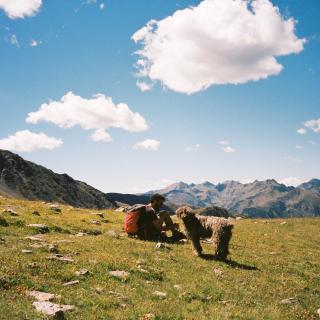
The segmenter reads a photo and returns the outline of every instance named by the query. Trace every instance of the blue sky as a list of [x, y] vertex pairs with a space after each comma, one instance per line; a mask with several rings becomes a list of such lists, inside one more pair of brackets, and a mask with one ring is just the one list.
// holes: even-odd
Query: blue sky
[[[289, 183], [296, 183], [319, 177], [320, 136], [317, 124], [320, 114], [320, 26], [318, 19], [320, 12], [320, 3], [316, 0], [295, 1], [291, 0], [272, 1], [273, 5], [279, 7], [283, 20], [293, 18], [297, 21], [294, 33], [297, 39], [306, 39], [301, 51], [275, 58], [284, 67], [281, 72], [256, 81], [248, 79], [237, 85], [233, 84], [239, 76], [248, 76], [252, 70], [251, 60], [241, 67], [241, 74], [233, 75], [226, 84], [215, 83], [190, 93], [183, 88], [176, 88], [170, 70], [159, 72], [156, 78], [149, 73], [145, 79], [138, 79], [134, 65], [140, 57], [133, 53], [141, 47], [141, 43], [136, 43], [130, 38], [152, 19], [160, 21], [192, 5], [197, 8], [202, 1], [141, 0], [67, 1], [42, 1], [41, 6], [30, 15], [26, 15], [22, 18], [10, 16], [4, 0], [0, 14], [0, 143], [17, 132], [27, 130], [33, 133], [43, 133], [60, 141], [50, 150], [40, 146], [27, 151], [11, 149], [25, 158], [47, 167], [59, 173], [67, 173], [73, 177], [84, 181], [106, 192], [139, 192], [162, 187], [176, 181], [199, 182], [206, 180], [216, 183], [226, 180], [238, 180], [243, 182], [272, 178]], [[88, 130], [76, 124], [71, 129], [43, 119], [36, 123], [25, 122], [29, 113], [38, 111], [42, 104], [60, 100], [68, 92], [88, 100], [98, 93], [112, 98], [114, 104], [126, 103], [132, 112], [140, 114], [148, 125], [148, 129], [130, 130], [108, 126], [107, 131], [113, 141], [93, 141], [90, 137], [93, 129]], [[171, 53], [173, 62], [162, 61], [164, 66], [185, 64], [189, 53], [181, 51]], [[148, 150], [136, 146], [147, 139], [161, 143]], [[135, 85], [138, 80], [153, 85], [151, 90], [143, 92]], [[281, 46], [286, 38], [278, 37], [273, 47]], [[170, 45], [177, 45], [176, 36], [172, 31]], [[237, 59], [237, 51], [223, 53], [228, 59], [230, 54]], [[179, 85], [190, 80], [183, 73]], [[219, 49], [214, 43], [209, 43], [212, 52]], [[222, 70], [215, 81], [220, 81], [225, 74]], [[208, 71], [212, 64], [208, 59]], [[303, 135], [296, 131], [302, 128]], [[271, 26], [265, 25], [266, 30]]]

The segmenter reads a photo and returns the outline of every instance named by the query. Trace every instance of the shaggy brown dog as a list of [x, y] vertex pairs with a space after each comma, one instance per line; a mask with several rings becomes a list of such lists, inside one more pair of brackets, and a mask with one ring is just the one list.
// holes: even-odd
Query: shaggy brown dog
[[229, 244], [232, 234], [232, 230], [233, 226], [227, 219], [218, 217], [208, 217], [197, 215], [194, 212], [191, 207], [184, 206], [177, 209], [176, 212], [177, 217], [182, 220], [184, 225], [187, 237], [191, 239], [194, 253], [198, 256], [201, 256], [203, 250], [200, 243], [200, 238], [211, 238], [213, 244], [215, 248], [215, 258], [218, 260], [225, 260], [229, 252], [228, 248]]

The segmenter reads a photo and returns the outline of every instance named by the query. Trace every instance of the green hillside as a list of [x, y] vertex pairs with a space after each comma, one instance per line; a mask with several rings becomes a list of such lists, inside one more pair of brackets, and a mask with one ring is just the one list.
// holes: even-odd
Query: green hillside
[[[320, 232], [320, 219], [308, 218], [281, 220], [235, 220], [234, 234], [231, 243], [231, 261], [227, 263], [197, 258], [192, 255], [190, 244], [168, 245], [164, 248], [157, 249], [155, 244], [128, 238], [121, 232], [123, 213], [103, 210], [104, 218], [97, 215], [98, 211], [61, 206], [62, 212], [54, 212], [47, 203], [16, 200], [0, 197], [0, 319], [46, 319], [46, 316], [36, 311], [33, 305], [35, 299], [26, 295], [27, 291], [35, 290], [55, 294], [52, 302], [75, 306], [75, 310], [65, 312], [65, 319], [255, 319], [318, 319], [317, 311], [320, 307]], [[27, 224], [46, 224], [50, 232], [37, 236], [38, 230]], [[118, 270], [130, 273], [124, 278], [116, 278], [108, 273]], [[81, 269], [88, 269], [89, 275], [75, 275]], [[72, 285], [62, 285], [75, 279], [80, 282]], [[204, 244], [205, 253], [210, 253], [210, 245]], [[18, 214], [3, 211], [10, 208]], [[58, 251], [62, 256], [54, 256]]]

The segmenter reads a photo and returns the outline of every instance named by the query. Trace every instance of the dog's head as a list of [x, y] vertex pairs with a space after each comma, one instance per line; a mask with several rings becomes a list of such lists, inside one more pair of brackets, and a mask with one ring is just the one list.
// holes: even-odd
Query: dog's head
[[194, 216], [195, 214], [192, 208], [187, 206], [182, 206], [178, 208], [175, 213], [176, 215], [179, 219], [183, 219], [190, 216]]

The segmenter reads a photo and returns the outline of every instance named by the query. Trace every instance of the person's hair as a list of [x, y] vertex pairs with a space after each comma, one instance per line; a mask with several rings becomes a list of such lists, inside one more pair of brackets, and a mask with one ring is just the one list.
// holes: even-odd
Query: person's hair
[[166, 200], [165, 197], [160, 194], [156, 193], [158, 194], [154, 194], [151, 198], [151, 202], [159, 200], [165, 201]]

